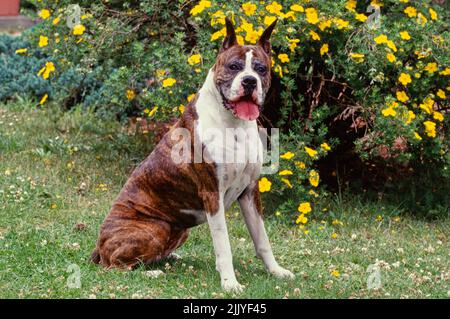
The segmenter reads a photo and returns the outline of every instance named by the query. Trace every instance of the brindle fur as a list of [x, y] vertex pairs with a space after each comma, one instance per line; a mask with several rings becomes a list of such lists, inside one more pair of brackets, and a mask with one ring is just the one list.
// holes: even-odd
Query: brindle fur
[[[187, 106], [181, 118], [162, 139], [151, 154], [136, 168], [119, 194], [101, 227], [96, 247], [92, 253], [91, 260], [106, 267], [133, 268], [140, 262], [149, 263], [159, 260], [167, 256], [187, 239], [189, 229], [199, 223], [195, 216], [181, 212], [184, 210], [203, 211], [209, 214], [215, 214], [219, 209], [219, 189], [215, 164], [203, 160], [201, 163], [190, 162], [177, 164], [172, 161], [171, 154], [172, 148], [178, 141], [171, 140], [172, 129], [183, 128], [188, 130], [193, 140], [197, 138], [193, 122], [198, 118], [196, 110], [196, 97]], [[272, 24], [263, 34], [257, 46], [241, 46], [237, 45], [233, 29], [226, 38], [213, 69], [215, 73], [215, 83], [219, 88], [228, 86], [233, 77], [226, 65], [231, 57], [245, 60], [245, 53], [252, 49], [254, 58], [270, 68], [270, 47], [269, 38], [275, 24]], [[258, 212], [262, 213], [261, 202], [258, 190], [254, 187], [252, 196]], [[269, 71], [261, 78], [264, 89], [268, 89], [271, 80]], [[194, 143], [191, 143], [191, 159], [204, 158], [206, 154], [195, 154]], [[227, 29], [231, 24], [227, 19]], [[204, 153], [205, 145], [201, 146]]]
[[[150, 262], [158, 260], [167, 256], [187, 239], [189, 228], [197, 225], [196, 217], [182, 213], [181, 210], [200, 210], [212, 213], [218, 211], [219, 199], [215, 165], [206, 163], [187, 163], [175, 164], [171, 158], [171, 149], [177, 141], [173, 141], [170, 134], [174, 128], [184, 128], [189, 130], [192, 137], [195, 133], [194, 122], [197, 118], [195, 107], [195, 98], [188, 105], [181, 118], [163, 138], [153, 151], [135, 170], [119, 194], [101, 228], [99, 238], [91, 259], [95, 262], [107, 267], [131, 268], [140, 262]], [[191, 158], [194, 158], [194, 144], [191, 142]]]

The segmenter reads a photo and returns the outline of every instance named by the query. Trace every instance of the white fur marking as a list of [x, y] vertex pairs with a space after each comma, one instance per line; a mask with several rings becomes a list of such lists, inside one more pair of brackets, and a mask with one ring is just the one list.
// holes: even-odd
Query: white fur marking
[[242, 79], [246, 76], [254, 76], [257, 80], [257, 84], [256, 88], [257, 92], [257, 101], [260, 106], [263, 102], [263, 95], [262, 82], [259, 74], [254, 71], [252, 66], [253, 56], [253, 50], [246, 51], [245, 65], [244, 70], [237, 74], [232, 83], [230, 90], [230, 95], [229, 99], [233, 101], [239, 99], [240, 95], [239, 93], [243, 91], [242, 84]]

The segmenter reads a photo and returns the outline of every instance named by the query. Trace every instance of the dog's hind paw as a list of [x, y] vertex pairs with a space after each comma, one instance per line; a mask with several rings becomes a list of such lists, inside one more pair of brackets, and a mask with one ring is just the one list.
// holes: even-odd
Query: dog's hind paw
[[295, 277], [295, 275], [290, 271], [282, 267], [277, 267], [277, 268], [270, 270], [270, 273], [277, 277], [277, 278], [288, 279], [294, 279]]
[[170, 253], [167, 257], [167, 259], [171, 259], [177, 261], [182, 259], [182, 256], [176, 253], [172, 253], [174, 252]]
[[151, 278], [157, 278], [161, 276], [163, 276], [166, 274], [163, 271], [159, 270], [150, 270], [145, 272], [146, 276], [150, 277]]

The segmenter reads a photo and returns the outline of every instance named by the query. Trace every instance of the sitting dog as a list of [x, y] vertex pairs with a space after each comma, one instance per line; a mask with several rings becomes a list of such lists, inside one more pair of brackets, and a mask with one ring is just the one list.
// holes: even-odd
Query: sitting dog
[[[165, 258], [187, 239], [189, 228], [207, 221], [211, 232], [216, 259], [216, 269], [220, 274], [223, 290], [239, 292], [244, 288], [236, 280], [226, 222], [225, 212], [233, 202], [238, 201], [247, 226], [255, 246], [257, 256], [262, 259], [269, 272], [280, 278], [294, 278], [293, 274], [279, 265], [274, 258], [264, 226], [258, 184], [258, 180], [263, 160], [262, 142], [259, 138], [256, 120], [259, 116], [271, 79], [270, 36], [275, 26], [276, 21], [264, 31], [256, 45], [239, 45], [232, 23], [226, 18], [226, 35], [215, 64], [210, 70], [205, 82], [195, 98], [191, 101], [180, 119], [162, 139], [151, 154], [134, 171], [115, 201], [101, 228], [96, 247], [91, 257], [92, 261], [108, 268], [113, 267], [131, 269], [140, 262], [149, 263]], [[216, 134], [211, 134], [196, 148], [191, 142], [182, 154], [191, 160], [180, 162], [174, 161], [174, 149], [179, 146], [180, 140], [172, 138], [177, 130], [187, 131], [191, 137], [200, 139], [211, 128]], [[229, 141], [223, 142], [223, 135], [227, 129], [241, 129], [249, 133], [243, 139], [241, 134], [237, 134]], [[225, 161], [222, 157], [232, 152], [237, 153], [243, 160]], [[254, 149], [250, 152], [245, 152], [250, 148]]]

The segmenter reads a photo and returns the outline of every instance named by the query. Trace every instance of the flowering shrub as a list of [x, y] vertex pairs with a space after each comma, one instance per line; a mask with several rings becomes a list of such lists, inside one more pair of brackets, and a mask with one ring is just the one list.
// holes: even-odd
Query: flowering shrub
[[45, 61], [43, 56], [38, 52], [31, 54], [27, 52], [28, 50], [23, 48], [28, 46], [28, 42], [5, 35], [0, 35], [0, 95], [0, 101], [9, 99], [24, 92], [28, 92], [33, 96], [42, 96], [50, 91], [51, 87], [48, 82], [39, 77], [34, 73], [37, 73], [41, 64]]
[[[266, 26], [279, 19], [278, 25], [272, 39], [272, 69], [274, 77], [261, 121], [266, 126], [280, 127], [283, 131], [281, 169], [278, 176], [267, 176], [259, 182], [261, 191], [286, 194], [288, 200], [279, 209], [292, 212], [292, 205], [300, 205], [297, 223], [306, 225], [310, 202], [320, 194], [317, 188], [320, 178], [314, 161], [331, 153], [356, 153], [360, 161], [374, 160], [385, 163], [399, 163], [413, 172], [427, 171], [447, 178], [450, 161], [448, 135], [448, 104], [450, 67], [448, 49], [449, 32], [443, 8], [429, 0], [417, 1], [402, 0], [370, 1], [343, 0], [337, 1], [238, 1], [228, 2], [210, 1], [182, 2], [161, 0], [81, 2], [83, 13], [77, 17], [67, 9], [71, 1], [63, 0], [56, 2], [27, 0], [37, 7], [43, 21], [30, 36], [30, 50], [40, 50], [50, 57], [38, 75], [51, 83], [70, 69], [78, 79], [70, 88], [50, 95], [49, 99], [83, 103], [102, 112], [123, 116], [138, 114], [152, 119], [165, 121], [182, 113], [186, 103], [198, 89], [215, 59], [219, 46], [225, 35], [224, 18], [229, 15], [235, 25], [240, 44], [254, 44]], [[94, 84], [86, 85], [88, 79]]]

